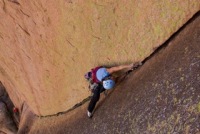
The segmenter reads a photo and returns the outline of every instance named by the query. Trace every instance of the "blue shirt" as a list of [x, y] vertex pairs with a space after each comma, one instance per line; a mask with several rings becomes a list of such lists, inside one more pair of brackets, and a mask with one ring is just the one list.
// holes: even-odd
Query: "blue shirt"
[[97, 70], [96, 75], [97, 79], [100, 81], [102, 81], [102, 79], [110, 75], [109, 72], [107, 72], [106, 68], [101, 68]]

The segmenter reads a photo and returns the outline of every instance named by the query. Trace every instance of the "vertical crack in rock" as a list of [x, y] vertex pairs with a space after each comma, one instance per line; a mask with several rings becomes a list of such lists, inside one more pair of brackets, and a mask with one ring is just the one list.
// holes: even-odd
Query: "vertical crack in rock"
[[71, 3], [72, 5], [73, 1], [71, 0], [65, 0], [67, 3]]
[[3, 2], [3, 11], [6, 12], [6, 5], [4, 0], [2, 0]]
[[101, 40], [101, 38], [97, 36], [93, 35], [91, 36], [99, 40]]
[[23, 49], [21, 49], [24, 54], [29, 58], [30, 61], [31, 59], [30, 55], [29, 57], [28, 55]]
[[13, 20], [14, 22], [15, 20], [15, 18], [11, 15], [9, 13], [9, 15]]
[[20, 9], [20, 12], [25, 15], [25, 16], [30, 17], [29, 15], [24, 12], [24, 11]]
[[71, 46], [76, 49], [77, 52], [78, 50], [78, 48], [73, 45], [68, 39], [66, 39], [70, 46]]
[[16, 0], [8, 0], [8, 1], [18, 5], [20, 5], [20, 3]]
[[0, 38], [3, 39], [4, 39], [2, 35], [0, 33]]
[[[30, 35], [30, 33], [24, 28], [19, 24], [17, 24], [21, 30], [25, 32], [29, 37]], [[9, 15], [13, 20], [16, 24], [16, 19], [10, 14]], [[30, 16], [26, 14], [20, 9], [20, 10], [25, 16], [30, 17]]]
[[20, 25], [18, 24], [19, 27], [29, 36], [30, 36], [30, 33], [26, 30]]
[[36, 23], [32, 18], [33, 23], [36, 25]]

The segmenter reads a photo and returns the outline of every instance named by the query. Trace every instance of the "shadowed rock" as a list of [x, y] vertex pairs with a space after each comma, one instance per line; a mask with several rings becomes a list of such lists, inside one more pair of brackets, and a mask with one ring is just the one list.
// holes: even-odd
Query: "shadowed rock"
[[0, 102], [0, 132], [3, 132], [7, 134], [13, 134], [17, 132], [17, 129], [12, 119], [9, 114], [9, 112], [5, 104], [6, 103]]

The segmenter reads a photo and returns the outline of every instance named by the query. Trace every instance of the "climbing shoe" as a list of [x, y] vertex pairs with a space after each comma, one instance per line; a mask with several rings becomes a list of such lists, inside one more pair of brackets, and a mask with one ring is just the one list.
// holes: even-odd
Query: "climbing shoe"
[[88, 111], [87, 110], [87, 114], [90, 119], [92, 117], [92, 113]]

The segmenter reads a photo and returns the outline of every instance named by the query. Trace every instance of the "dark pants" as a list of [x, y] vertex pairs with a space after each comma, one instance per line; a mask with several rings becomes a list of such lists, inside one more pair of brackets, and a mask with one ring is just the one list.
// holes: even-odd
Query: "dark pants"
[[95, 106], [98, 101], [100, 97], [100, 92], [101, 94], [104, 90], [105, 92], [105, 90], [101, 84], [100, 84], [94, 89], [92, 98], [91, 99], [88, 107], [88, 111], [92, 113], [93, 109], [94, 111]]

